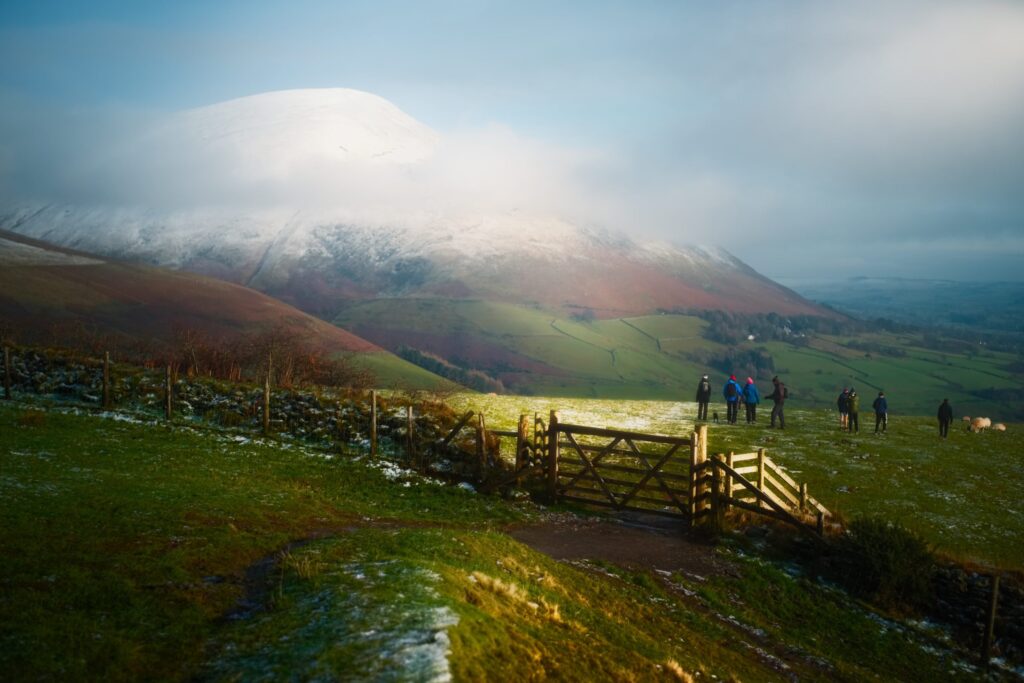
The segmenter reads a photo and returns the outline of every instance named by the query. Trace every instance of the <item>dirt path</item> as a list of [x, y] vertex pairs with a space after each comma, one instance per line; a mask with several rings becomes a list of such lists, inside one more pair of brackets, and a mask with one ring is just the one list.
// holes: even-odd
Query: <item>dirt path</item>
[[655, 516], [627, 515], [605, 520], [578, 517], [571, 515], [553, 515], [542, 524], [509, 528], [506, 532], [517, 540], [558, 560], [589, 559], [602, 560], [626, 567], [673, 572], [678, 571], [704, 576], [725, 574], [736, 575], [736, 569], [732, 564], [716, 555], [714, 547], [690, 536], [683, 522]]

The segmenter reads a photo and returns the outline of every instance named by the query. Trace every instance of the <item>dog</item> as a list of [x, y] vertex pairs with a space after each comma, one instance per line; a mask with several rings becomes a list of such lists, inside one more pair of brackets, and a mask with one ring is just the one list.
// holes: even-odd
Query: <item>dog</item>
[[712, 418], [714, 423], [719, 423], [719, 415], [716, 410], [712, 414]]

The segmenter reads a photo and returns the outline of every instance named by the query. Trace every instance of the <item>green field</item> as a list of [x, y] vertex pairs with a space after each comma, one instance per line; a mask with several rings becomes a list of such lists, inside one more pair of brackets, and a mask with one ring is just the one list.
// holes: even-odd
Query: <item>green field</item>
[[420, 477], [386, 461], [374, 461], [187, 423], [168, 425], [126, 415], [97, 416], [0, 403], [0, 555], [0, 672], [5, 680], [540, 680], [793, 680], [823, 681], [976, 679], [978, 671], [934, 635], [872, 614], [840, 593], [724, 546], [716, 555], [729, 569], [715, 576], [651, 572], [599, 562], [557, 562], [514, 541], [504, 532], [511, 523], [573, 523], [565, 511], [546, 511], [528, 503], [513, 504]]
[[[353, 304], [334, 322], [395, 351], [400, 344], [436, 353], [461, 367], [482, 371], [502, 381], [509, 394], [599, 398], [692, 400], [698, 378], [707, 372], [718, 389], [729, 376], [724, 367], [712, 367], [712, 361], [729, 353], [760, 349], [772, 357], [775, 371], [756, 378], [764, 394], [770, 387], [771, 374], [779, 374], [788, 385], [794, 406], [822, 409], [832, 407], [842, 387], [854, 386], [869, 403], [879, 389], [886, 391], [893, 415], [933, 415], [942, 399], [947, 397], [961, 415], [988, 416], [995, 421], [1024, 420], [1024, 406], [1018, 401], [989, 399], [976, 393], [982, 390], [1015, 390], [1022, 386], [1020, 357], [979, 347], [969, 355], [937, 352], [922, 346], [919, 335], [879, 333], [836, 337], [824, 335], [763, 343], [756, 340], [726, 347], [702, 336], [708, 324], [699, 318], [681, 315], [656, 315], [612, 320], [586, 321], [564, 319], [534, 307], [489, 302], [409, 299], [372, 301]], [[867, 343], [893, 350], [897, 355], [866, 352], [853, 347]], [[519, 360], [535, 364], [530, 367], [517, 367]]]

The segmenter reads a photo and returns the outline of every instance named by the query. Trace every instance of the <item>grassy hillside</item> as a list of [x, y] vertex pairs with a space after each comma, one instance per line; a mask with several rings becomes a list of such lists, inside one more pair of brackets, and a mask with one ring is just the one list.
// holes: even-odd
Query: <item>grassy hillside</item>
[[[756, 340], [728, 346], [705, 339], [706, 321], [685, 315], [660, 315], [592, 321], [560, 318], [536, 308], [489, 302], [409, 299], [372, 301], [350, 305], [335, 322], [389, 349], [407, 346], [436, 354], [461, 367], [480, 370], [500, 380], [509, 393], [610, 398], [691, 399], [700, 374], [709, 373], [719, 388], [727, 377], [727, 364], [716, 362], [730, 354], [761, 350], [771, 355], [775, 370], [789, 386], [794, 404], [803, 407], [830, 407], [843, 386], [856, 386], [869, 405], [878, 390], [886, 391], [893, 414], [932, 415], [944, 397], [962, 414], [987, 415], [997, 420], [1024, 419], [1024, 402], [998, 398], [1000, 392], [1022, 388], [1021, 364], [1018, 356], [977, 347], [958, 354], [927, 349], [920, 335], [884, 333], [843, 336], [818, 335], [764, 343]], [[769, 387], [770, 372], [756, 377], [764, 394]]]
[[726, 549], [715, 559], [725, 570], [704, 577], [683, 571], [659, 573], [594, 561], [557, 562], [518, 543], [503, 531], [509, 523], [563, 522], [572, 518], [481, 496], [421, 478], [392, 464], [326, 454], [300, 446], [185, 425], [167, 426], [123, 416], [116, 419], [28, 409], [0, 401], [0, 497], [0, 546], [5, 560], [0, 571], [0, 669], [6, 680], [295, 679], [398, 680], [698, 680], [972, 680], [978, 672], [934, 637], [870, 614], [836, 591]]
[[33, 341], [63, 346], [96, 346], [117, 352], [119, 348], [169, 349], [186, 330], [228, 348], [244, 337], [274, 330], [298, 337], [309, 346], [350, 361], [354, 366], [371, 372], [378, 385], [437, 390], [450, 385], [444, 380], [399, 358], [364, 339], [254, 290], [208, 277], [140, 265], [104, 261], [94, 257], [58, 250], [39, 242], [23, 243], [4, 238], [5, 233], [0, 234], [0, 336], [27, 342]]

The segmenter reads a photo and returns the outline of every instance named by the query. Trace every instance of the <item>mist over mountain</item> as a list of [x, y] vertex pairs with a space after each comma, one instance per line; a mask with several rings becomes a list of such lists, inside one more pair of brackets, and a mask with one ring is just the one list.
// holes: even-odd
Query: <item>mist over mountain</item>
[[321, 315], [332, 316], [341, 300], [415, 296], [481, 298], [592, 313], [599, 317], [693, 308], [831, 315], [762, 276], [721, 248], [645, 242], [630, 236], [644, 227], [634, 221], [614, 224], [617, 213], [598, 221], [605, 203], [589, 192], [574, 170], [580, 158], [531, 144], [499, 129], [468, 138], [444, 138], [376, 95], [348, 89], [275, 91], [183, 112], [136, 131], [92, 161], [90, 174], [80, 170], [84, 185], [97, 184], [89, 202], [47, 201], [9, 202], [0, 215], [0, 228], [68, 247], [212, 275], [271, 293]]

